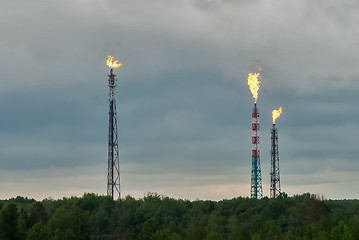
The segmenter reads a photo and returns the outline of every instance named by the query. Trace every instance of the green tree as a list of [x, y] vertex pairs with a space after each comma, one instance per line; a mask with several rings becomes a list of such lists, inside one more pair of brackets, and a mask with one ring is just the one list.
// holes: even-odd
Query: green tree
[[68, 211], [61, 207], [56, 209], [50, 218], [47, 223], [47, 227], [48, 235], [54, 239], [64, 239], [63, 237], [64, 233], [67, 229], [71, 228], [74, 223], [71, 215]]
[[[71, 213], [73, 217], [72, 223], [73, 221], [73, 227], [69, 229], [71, 230], [75, 233], [76, 237], [77, 238], [72, 238], [70, 239], [86, 240], [88, 239], [90, 235], [90, 231], [89, 226], [90, 226], [89, 221], [89, 213], [87, 212], [83, 212], [79, 207], [75, 206], [74, 206], [71, 212]], [[69, 239], [71, 238], [66, 238]]]
[[46, 227], [44, 223], [40, 221], [32, 226], [29, 230], [27, 234], [27, 236], [26, 240], [47, 240], [47, 234]]
[[261, 240], [261, 238], [259, 234], [257, 233], [255, 233], [251, 238], [251, 240]]
[[269, 221], [268, 219], [264, 225], [263, 232], [264, 232], [265, 240], [282, 240], [283, 238], [282, 232], [281, 231], [277, 224], [274, 220], [270, 219]]
[[109, 228], [110, 222], [109, 217], [107, 211], [103, 208], [102, 207], [97, 211], [92, 213], [91, 217], [92, 229], [93, 229], [95, 234], [98, 235], [109, 234]]
[[1, 226], [0, 233], [1, 239], [8, 240], [13, 240], [18, 239], [18, 211], [17, 207], [14, 203], [10, 203], [10, 204], [5, 205], [2, 210], [0, 216], [0, 223], [1, 221], [0, 228]]
[[78, 238], [72, 229], [69, 228], [62, 231], [60, 229], [56, 229], [53, 236], [49, 239], [54, 240], [59, 240], [78, 239]]
[[204, 228], [199, 222], [195, 222], [190, 224], [186, 232], [186, 239], [191, 240], [200, 240], [204, 239], [205, 235], [206, 235], [205, 232]]
[[223, 240], [224, 238], [224, 236], [220, 233], [214, 230], [209, 230], [209, 231], [206, 236], [205, 239], [206, 240]]
[[342, 220], [340, 220], [337, 226], [334, 227], [331, 232], [331, 239], [334, 240], [354, 240], [354, 239], [347, 224]]
[[168, 239], [174, 240], [179, 239], [183, 239], [183, 234], [182, 230], [177, 224], [172, 221], [166, 228], [162, 229], [157, 229], [152, 239], [157, 240], [170, 240]]
[[145, 221], [142, 227], [141, 233], [140, 235], [140, 239], [143, 240], [151, 240], [153, 237], [156, 231], [156, 226], [151, 219], [149, 219]]
[[224, 228], [226, 225], [226, 219], [216, 210], [214, 211], [212, 211], [210, 215], [208, 220], [208, 224], [206, 228], [207, 230], [207, 234], [206, 239], [213, 239], [217, 238], [218, 239], [222, 239], [222, 237], [224, 234], [225, 229]]
[[46, 223], [47, 218], [47, 214], [44, 205], [40, 202], [36, 202], [32, 208], [31, 209], [29, 218], [30, 226], [35, 225], [33, 224], [37, 223], [41, 221], [41, 222]]
[[98, 196], [92, 193], [86, 193], [88, 194], [84, 194], [82, 198], [78, 200], [78, 206], [82, 209], [89, 211], [93, 211], [97, 208], [99, 207], [101, 198]]
[[359, 239], [359, 215], [357, 215], [353, 217], [352, 218], [350, 222], [350, 227], [351, 233], [354, 239]]
[[166, 240], [182, 240], [183, 238], [180, 234], [176, 233], [171, 233]]
[[297, 240], [296, 235], [293, 229], [290, 229], [289, 231], [285, 233], [285, 240]]
[[330, 233], [329, 235], [330, 229], [330, 223], [327, 218], [322, 218], [320, 221], [313, 223], [310, 225], [312, 234], [312, 238], [318, 240], [325, 240], [330, 239]]
[[308, 198], [298, 209], [297, 215], [298, 215], [302, 222], [309, 223], [309, 224], [318, 221], [323, 218], [327, 218], [328, 216], [328, 210], [327, 208], [322, 201], [319, 200], [314, 198]]
[[263, 221], [265, 220], [260, 214], [256, 214], [251, 216], [250, 216], [248, 220], [249, 220], [250, 224], [250, 232], [252, 236], [255, 232], [256, 233], [260, 232], [263, 227]]
[[88, 239], [90, 235], [89, 226], [89, 222], [88, 215], [82, 212], [80, 208], [75, 206], [71, 209], [57, 208], [48, 221], [47, 226], [48, 234], [52, 239], [56, 240], [65, 239], [63, 240], [70, 239], [77, 240]]
[[231, 233], [229, 237], [229, 240], [245, 240], [249, 239], [249, 237], [246, 230], [241, 222], [240, 222], [238, 217], [236, 216], [232, 216], [230, 222], [231, 220]]
[[28, 228], [28, 218], [27, 213], [23, 210], [25, 209], [21, 208], [18, 213], [18, 218], [17, 222], [18, 228], [18, 238], [21, 239], [26, 239], [26, 236]]

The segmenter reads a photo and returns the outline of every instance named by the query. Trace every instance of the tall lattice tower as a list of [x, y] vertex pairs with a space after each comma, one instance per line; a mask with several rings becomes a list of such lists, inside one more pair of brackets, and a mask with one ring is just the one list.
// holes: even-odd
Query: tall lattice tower
[[280, 193], [281, 192], [280, 183], [279, 161], [278, 146], [278, 132], [275, 126], [275, 124], [273, 124], [273, 128], [271, 130], [271, 159], [270, 186], [270, 197], [273, 198], [277, 197]]
[[109, 56], [109, 58], [107, 61], [107, 65], [111, 68], [109, 77], [108, 81], [109, 91], [109, 123], [108, 146], [108, 163], [107, 186], [107, 195], [112, 196], [112, 198], [116, 200], [121, 198], [120, 189], [120, 179], [119, 156], [118, 138], [117, 125], [117, 117], [115, 93], [115, 89], [117, 85], [116, 82], [118, 80], [113, 73], [113, 68], [119, 67], [123, 64], [117, 64], [117, 61], [113, 62], [113, 57]]
[[259, 114], [256, 103], [255, 102], [252, 114], [252, 160], [251, 181], [251, 198], [254, 198], [259, 199], [263, 197], [262, 183], [261, 174], [260, 158], [259, 143], [260, 142], [259, 133], [260, 126], [259, 121]]
[[[259, 114], [256, 103], [258, 98], [259, 87], [261, 76], [260, 72], [255, 73], [248, 73], [248, 85], [254, 99], [254, 106], [252, 114], [252, 159], [251, 182], [251, 198], [259, 199], [263, 197], [260, 160], [259, 141], [260, 143], [259, 132], [260, 127], [259, 122]], [[261, 72], [261, 67], [257, 70]]]
[[270, 196], [271, 198], [275, 198], [281, 193], [280, 180], [279, 162], [278, 143], [278, 132], [275, 123], [276, 119], [279, 117], [282, 112], [281, 106], [278, 110], [274, 110], [272, 113], [273, 122], [273, 126], [271, 130], [271, 162], [270, 183]]

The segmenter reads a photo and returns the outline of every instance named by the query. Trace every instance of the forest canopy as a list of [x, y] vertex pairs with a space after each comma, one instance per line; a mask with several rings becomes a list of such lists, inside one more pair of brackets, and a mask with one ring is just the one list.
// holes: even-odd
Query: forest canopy
[[275, 199], [263, 198], [259, 200], [241, 197], [219, 201], [199, 200], [193, 201], [170, 198], [153, 193], [149, 193], [139, 200], [129, 196], [115, 202], [111, 197], [89, 193], [79, 197], [73, 197], [56, 200], [52, 199], [45, 199], [41, 201], [21, 197], [5, 200], [0, 200], [0, 239], [52, 240], [85, 239], [126, 239], [150, 240], [154, 239], [165, 240], [169, 239], [208, 240], [213, 239], [222, 240], [293, 239], [359, 239], [359, 200], [325, 200], [316, 195], [308, 193], [289, 197], [284, 193]]

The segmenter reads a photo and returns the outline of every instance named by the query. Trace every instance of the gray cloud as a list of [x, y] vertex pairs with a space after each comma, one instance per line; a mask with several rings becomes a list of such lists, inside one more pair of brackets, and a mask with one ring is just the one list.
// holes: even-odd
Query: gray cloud
[[[201, 193], [199, 197], [216, 199], [249, 194], [251, 156], [250, 127], [253, 102], [246, 84], [247, 73], [263, 67], [258, 105], [260, 110], [263, 183], [268, 184], [271, 117], [271, 111], [282, 105], [284, 113], [277, 123], [280, 135], [279, 150], [282, 164], [283, 184], [289, 193], [310, 189], [324, 181], [314, 176], [327, 176], [325, 165], [339, 176], [330, 189], [331, 180], [323, 189], [325, 195], [338, 198], [346, 194], [337, 186], [345, 180], [339, 173], [349, 171], [357, 171], [358, 115], [357, 107], [359, 86], [358, 57], [357, 2], [315, 1], [288, 2], [199, 0], [182, 2], [157, 0], [149, 2], [138, 1], [57, 1], [30, 3], [23, 1], [21, 9], [16, 2], [3, 3], [0, 12], [3, 36], [0, 42], [0, 77], [2, 85], [0, 92], [0, 161], [2, 171], [31, 171], [23, 175], [30, 180], [35, 173], [41, 182], [41, 169], [68, 169], [76, 167], [76, 171], [87, 177], [80, 169], [88, 167], [97, 172], [106, 163], [108, 98], [106, 56], [111, 54], [124, 63], [124, 67], [114, 70], [120, 80], [117, 91], [121, 159], [124, 191], [140, 196], [145, 192], [154, 190], [169, 195], [196, 198], [195, 193], [201, 188], [210, 191]], [[91, 192], [91, 187], [83, 187], [81, 180], [77, 189], [68, 190], [73, 194], [82, 195], [84, 188]], [[47, 192], [59, 197], [58, 191], [45, 188], [35, 194], [45, 197]], [[67, 189], [66, 181], [57, 189]], [[308, 175], [304, 184], [303, 173]], [[97, 186], [92, 191], [102, 191]]]

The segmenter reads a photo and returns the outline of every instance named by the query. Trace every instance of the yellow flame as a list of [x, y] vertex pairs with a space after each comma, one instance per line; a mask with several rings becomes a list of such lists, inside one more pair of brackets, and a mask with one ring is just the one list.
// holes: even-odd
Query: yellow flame
[[258, 73], [249, 73], [248, 76], [248, 84], [249, 88], [252, 93], [253, 97], [255, 100], [255, 102], [257, 102], [259, 86], [260, 81], [257, 79], [261, 79], [259, 71]]
[[273, 124], [275, 124], [276, 119], [279, 118], [280, 114], [281, 116], [282, 111], [282, 107], [281, 107], [277, 110], [273, 110], [272, 113]]
[[122, 66], [123, 64], [120, 62], [119, 64], [117, 60], [116, 61], [112, 61], [114, 60], [114, 57], [110, 56], [108, 56], [107, 62], [107, 66], [109, 66], [111, 68], [118, 68]]

